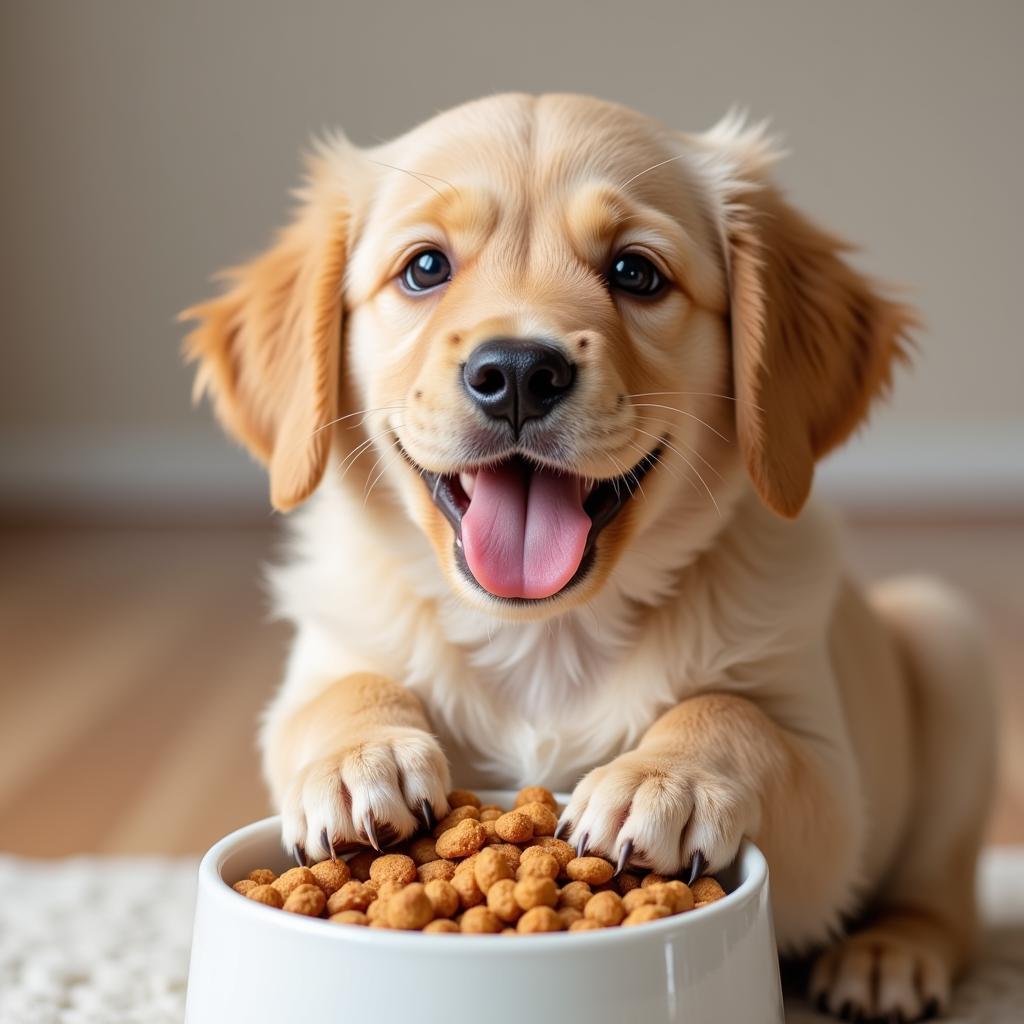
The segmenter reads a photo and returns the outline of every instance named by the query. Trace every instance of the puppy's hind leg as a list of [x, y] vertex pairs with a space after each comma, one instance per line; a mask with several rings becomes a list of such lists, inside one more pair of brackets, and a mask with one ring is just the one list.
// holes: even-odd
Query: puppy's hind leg
[[811, 976], [811, 994], [822, 1007], [847, 1018], [912, 1021], [937, 1014], [947, 1007], [951, 985], [971, 956], [976, 930], [974, 873], [993, 788], [995, 737], [991, 672], [980, 631], [964, 601], [936, 581], [908, 578], [888, 582], [874, 589], [870, 602], [896, 636], [905, 662], [905, 677], [911, 696], [916, 793], [899, 855], [879, 890], [863, 926], [820, 957]]

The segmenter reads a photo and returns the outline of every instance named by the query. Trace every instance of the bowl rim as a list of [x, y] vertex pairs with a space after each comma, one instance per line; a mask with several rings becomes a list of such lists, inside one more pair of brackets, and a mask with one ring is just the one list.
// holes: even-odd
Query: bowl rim
[[[221, 872], [225, 862], [242, 844], [280, 832], [280, 816], [271, 816], [230, 832], [212, 846], [202, 858], [198, 871], [199, 890], [213, 912], [240, 915], [254, 926], [284, 927], [304, 934], [321, 936], [324, 941], [378, 945], [384, 949], [435, 953], [442, 948], [449, 948], [453, 941], [450, 934], [433, 934], [352, 926], [327, 928], [323, 919], [285, 913], [248, 899], [234, 891]], [[659, 938], [669, 940], [676, 930], [710, 926], [721, 917], [736, 912], [757, 898], [768, 880], [768, 867], [764, 855], [754, 843], [744, 838], [735, 859], [742, 862], [746, 876], [739, 886], [721, 899], [701, 909], [699, 914], [687, 913], [675, 915], [634, 928], [610, 928], [593, 931], [545, 933], [518, 936], [515, 942], [495, 942], [496, 935], [459, 935], [455, 948], [461, 953], [477, 952], [505, 956], [535, 952], [539, 943], [571, 944], [573, 948], [605, 944], [618, 944], [625, 947]]]

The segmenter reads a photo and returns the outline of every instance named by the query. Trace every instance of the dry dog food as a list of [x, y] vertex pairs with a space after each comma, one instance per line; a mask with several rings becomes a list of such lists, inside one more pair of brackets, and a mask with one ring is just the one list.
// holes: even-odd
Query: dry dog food
[[475, 793], [460, 789], [449, 794], [450, 813], [432, 829], [382, 853], [366, 849], [347, 860], [326, 860], [308, 867], [295, 867], [278, 876], [268, 869], [257, 869], [232, 886], [241, 896], [287, 912], [326, 919], [340, 925], [422, 931], [431, 933], [518, 934], [630, 927], [699, 908], [726, 896], [721, 884], [709, 875], [692, 882], [629, 869], [615, 876], [615, 867], [601, 856], [579, 856], [570, 844], [555, 837], [558, 807], [554, 796], [543, 787], [531, 786], [519, 791], [511, 810], [483, 803]]

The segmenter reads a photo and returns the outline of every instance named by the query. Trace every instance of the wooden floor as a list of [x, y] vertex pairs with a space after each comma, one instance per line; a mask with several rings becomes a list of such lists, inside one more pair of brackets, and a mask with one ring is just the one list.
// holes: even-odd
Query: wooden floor
[[[260, 530], [166, 530], [84, 529], [0, 531], [0, 850], [39, 856], [58, 856], [80, 851], [198, 853], [223, 833], [268, 812], [254, 747], [257, 716], [280, 676], [289, 630], [268, 621], [258, 567], [272, 553], [274, 535]], [[861, 525], [849, 531], [853, 560], [866, 578], [921, 567], [941, 573], [974, 596], [990, 623], [1003, 693], [1001, 781], [990, 834], [993, 842], [1024, 842], [1024, 589], [1020, 577], [1024, 526]]]

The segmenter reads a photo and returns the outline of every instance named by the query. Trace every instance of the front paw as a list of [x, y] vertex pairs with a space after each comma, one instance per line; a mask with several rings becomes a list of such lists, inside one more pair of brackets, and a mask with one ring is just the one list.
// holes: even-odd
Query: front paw
[[291, 783], [282, 806], [282, 836], [285, 847], [301, 860], [308, 856], [318, 860], [333, 856], [336, 851], [357, 843], [377, 847], [404, 839], [419, 827], [447, 813], [450, 784], [448, 763], [438, 742], [431, 734], [416, 728], [390, 727], [377, 729], [328, 756], [311, 761], [300, 770]]
[[600, 853], [621, 867], [630, 864], [672, 876], [684, 868], [690, 876], [721, 869], [733, 861], [744, 834], [749, 834], [756, 821], [758, 801], [739, 780], [729, 779], [672, 754], [637, 750], [590, 772], [577, 786], [561, 823], [561, 832], [570, 834], [579, 851]]

